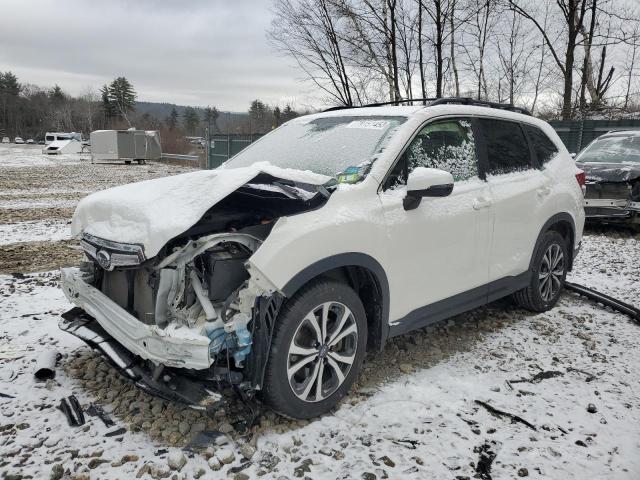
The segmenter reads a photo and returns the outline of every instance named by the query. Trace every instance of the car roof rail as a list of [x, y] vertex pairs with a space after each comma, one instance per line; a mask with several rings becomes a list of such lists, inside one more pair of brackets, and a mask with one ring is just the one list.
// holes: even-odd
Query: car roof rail
[[468, 97], [444, 97], [433, 101], [429, 106], [452, 104], [480, 106], [511, 111], [531, 116], [531, 114], [527, 109], [509, 104], [480, 100]]
[[427, 107], [441, 105], [453, 104], [479, 106], [511, 111], [531, 116], [531, 114], [527, 109], [509, 104], [500, 103], [474, 99], [470, 97], [442, 97], [440, 98], [416, 98], [402, 99], [391, 101], [374, 103], [356, 106], [354, 105], [346, 105], [336, 106], [323, 110], [323, 112], [328, 112], [346, 109], [370, 107], [388, 106], [391, 105], [397, 106], [412, 102], [429, 102]]
[[387, 106], [391, 105], [396, 106], [412, 102], [432, 102], [438, 99], [435, 98], [411, 98], [407, 99], [401, 99], [392, 101], [372, 103], [363, 105], [341, 105], [328, 108], [322, 111], [327, 112], [341, 110], [346, 109], [359, 108], [372, 107]]

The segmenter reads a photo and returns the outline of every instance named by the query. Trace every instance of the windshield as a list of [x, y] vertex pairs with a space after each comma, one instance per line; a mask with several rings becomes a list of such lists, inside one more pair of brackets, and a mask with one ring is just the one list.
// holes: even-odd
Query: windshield
[[338, 116], [317, 118], [310, 121], [299, 120], [283, 125], [264, 137], [258, 142], [242, 151], [225, 164], [225, 168], [236, 168], [249, 166], [255, 163], [265, 161], [275, 166], [303, 170], [351, 181], [356, 181], [366, 175], [369, 166], [384, 149], [397, 128], [406, 121], [406, 117], [394, 116]]
[[588, 146], [576, 159], [579, 162], [590, 163], [640, 163], [640, 135], [625, 136], [621, 135], [598, 139]]

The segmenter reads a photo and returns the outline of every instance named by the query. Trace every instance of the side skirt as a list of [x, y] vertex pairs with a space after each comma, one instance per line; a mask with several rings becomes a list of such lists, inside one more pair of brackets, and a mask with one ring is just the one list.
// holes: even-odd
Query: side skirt
[[531, 272], [527, 271], [520, 275], [507, 277], [491, 282], [487, 285], [481, 286], [417, 309], [411, 312], [404, 317], [390, 324], [388, 338], [394, 337], [444, 320], [507, 296], [529, 285]]

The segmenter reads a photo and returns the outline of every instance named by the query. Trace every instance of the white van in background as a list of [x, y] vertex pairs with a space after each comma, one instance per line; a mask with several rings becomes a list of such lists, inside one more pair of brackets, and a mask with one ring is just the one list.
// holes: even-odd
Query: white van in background
[[61, 132], [47, 132], [45, 136], [45, 145], [48, 145], [55, 141], [70, 140], [74, 139], [82, 143], [82, 134], [74, 132], [67, 133]]

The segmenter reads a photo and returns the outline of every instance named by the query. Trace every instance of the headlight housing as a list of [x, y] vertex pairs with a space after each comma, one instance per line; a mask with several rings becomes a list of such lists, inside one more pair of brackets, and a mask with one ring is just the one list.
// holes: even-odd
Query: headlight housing
[[85, 252], [91, 257], [104, 269], [110, 271], [117, 267], [135, 266], [140, 264], [146, 260], [142, 245], [121, 243], [103, 239], [87, 233], [83, 233], [80, 245]]

